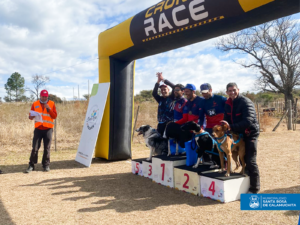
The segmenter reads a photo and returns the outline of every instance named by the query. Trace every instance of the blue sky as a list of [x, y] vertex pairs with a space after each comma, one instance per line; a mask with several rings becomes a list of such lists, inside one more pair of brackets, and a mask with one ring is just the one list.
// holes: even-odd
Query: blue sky
[[[99, 34], [109, 28], [118, 24], [150, 6], [156, 4], [159, 0], [113, 0], [109, 1], [105, 0], [73, 0], [70, 6], [70, 1], [62, 0], [50, 0], [46, 1], [36, 0], [0, 0], [0, 94], [2, 98], [6, 95], [4, 85], [12, 73], [19, 72], [25, 79], [25, 86], [32, 89], [31, 81], [32, 75], [45, 75], [50, 77], [50, 81], [45, 88], [51, 93], [63, 98], [73, 99], [73, 88], [77, 97], [78, 93], [78, 84], [80, 97], [88, 92], [88, 81], [91, 89], [92, 84], [98, 82], [97, 40]], [[250, 69], [246, 69], [233, 62], [234, 59], [248, 58], [244, 55], [230, 54], [224, 54], [215, 49], [214, 44], [218, 38], [210, 40], [142, 59], [136, 61], [135, 82], [135, 92], [152, 89], [156, 81], [156, 72], [163, 72], [164, 77], [175, 83], [194, 83], [198, 89], [201, 83], [209, 82], [215, 91], [223, 90], [228, 82], [235, 81], [240, 87], [240, 91], [254, 91], [254, 82], [257, 72]], [[299, 14], [293, 17], [299, 19]]]

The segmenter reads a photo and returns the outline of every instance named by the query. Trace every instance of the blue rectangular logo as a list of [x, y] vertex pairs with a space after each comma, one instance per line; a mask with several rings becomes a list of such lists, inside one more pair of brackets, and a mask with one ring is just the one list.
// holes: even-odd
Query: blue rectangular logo
[[300, 194], [241, 194], [241, 203], [240, 201], [241, 210], [300, 210]]

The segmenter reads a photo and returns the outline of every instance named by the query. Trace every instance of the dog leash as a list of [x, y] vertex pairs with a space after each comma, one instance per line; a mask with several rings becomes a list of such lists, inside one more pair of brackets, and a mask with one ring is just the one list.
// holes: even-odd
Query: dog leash
[[[197, 144], [195, 138], [198, 136], [195, 136], [194, 132], [192, 135], [191, 148], [193, 151], [196, 149]], [[194, 142], [194, 146], [193, 148], [193, 144]]]
[[[200, 134], [195, 135], [195, 138], [198, 137], [208, 134], [207, 135], [211, 138], [212, 142], [212, 149], [210, 150], [205, 150], [205, 152], [213, 154], [217, 156], [218, 156], [220, 155], [212, 150], [214, 150], [214, 146], [217, 144], [218, 146], [218, 142], [209, 134], [210, 133], [206, 131]], [[224, 158], [227, 162], [227, 158], [224, 154]]]
[[[193, 133], [192, 142], [192, 143], [195, 142], [195, 147], [194, 149], [192, 145], [191, 144], [192, 150], [195, 150], [197, 143], [196, 145], [196, 141], [195, 138], [198, 137], [202, 136], [207, 134], [212, 138], [208, 132], [206, 130], [205, 132], [195, 135], [195, 133]], [[212, 140], [214, 141], [213, 138]]]
[[233, 142], [232, 147], [234, 144], [238, 144], [241, 140], [243, 138], [243, 134], [239, 134], [239, 139], [236, 141], [233, 140], [233, 138], [232, 138]]

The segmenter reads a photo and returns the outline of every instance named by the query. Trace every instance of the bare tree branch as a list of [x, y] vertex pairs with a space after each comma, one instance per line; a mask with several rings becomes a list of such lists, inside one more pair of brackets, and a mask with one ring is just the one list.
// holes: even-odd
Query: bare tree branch
[[39, 97], [39, 92], [41, 91], [42, 87], [44, 87], [50, 80], [50, 78], [46, 76], [40, 75], [34, 75], [33, 74], [32, 79], [31, 83], [33, 84], [33, 90], [29, 88], [26, 88], [26, 91], [28, 91], [33, 94], [36, 98], [37, 100]]
[[216, 44], [216, 48], [224, 52], [234, 51], [251, 56], [252, 60], [248, 62], [235, 62], [246, 68], [252, 68], [258, 71], [260, 73], [257, 77], [256, 86], [258, 90], [280, 93], [284, 94], [286, 100], [293, 100], [293, 89], [300, 84], [300, 23], [291, 20], [291, 17], [285, 17], [254, 27], [243, 30], [226, 36], [220, 39]]

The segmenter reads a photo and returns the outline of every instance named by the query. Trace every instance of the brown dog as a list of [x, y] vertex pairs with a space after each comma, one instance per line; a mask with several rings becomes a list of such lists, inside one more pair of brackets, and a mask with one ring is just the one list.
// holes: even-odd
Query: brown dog
[[[238, 159], [238, 155], [242, 163], [242, 169], [240, 173], [243, 175], [245, 174], [245, 159], [244, 161], [245, 153], [245, 143], [243, 139], [238, 134], [231, 132], [233, 139], [235, 143], [234, 144], [231, 150], [232, 152], [232, 157], [236, 164], [236, 167], [233, 172], [235, 172], [240, 167], [240, 163]], [[238, 140], [238, 143], [235, 142], [237, 142]]]
[[[238, 144], [234, 144], [234, 141], [225, 133], [227, 132], [229, 127], [227, 123], [223, 123], [221, 126], [219, 125], [214, 126], [212, 135], [217, 139], [220, 159], [221, 165], [221, 172], [224, 171], [224, 152], [226, 153], [227, 161], [227, 172], [224, 176], [230, 176], [232, 159], [235, 161], [236, 165], [235, 171], [239, 168], [240, 164], [237, 155], [240, 159], [242, 163], [242, 169], [241, 174], [244, 174], [245, 170], [245, 163], [244, 159], [245, 153], [245, 144], [243, 140], [240, 140]], [[239, 137], [235, 135], [234, 136], [234, 140], [237, 141]]]

